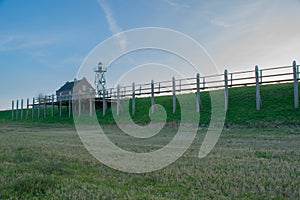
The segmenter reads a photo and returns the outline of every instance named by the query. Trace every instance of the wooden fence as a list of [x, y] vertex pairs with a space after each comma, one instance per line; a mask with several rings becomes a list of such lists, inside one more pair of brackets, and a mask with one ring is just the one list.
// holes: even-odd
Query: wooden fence
[[[121, 86], [119, 85], [115, 88], [106, 89], [103, 93], [101, 97], [95, 96], [92, 89], [85, 91], [78, 90], [76, 93], [72, 94], [71, 92], [67, 95], [47, 95], [43, 97], [33, 98], [31, 103], [27, 97], [25, 108], [23, 99], [14, 101], [12, 101], [12, 118], [13, 120], [34, 118], [35, 112], [37, 110], [37, 117], [47, 117], [47, 107], [51, 107], [51, 117], [55, 116], [55, 106], [57, 106], [58, 113], [61, 118], [62, 114], [62, 107], [67, 106], [68, 116], [71, 117], [73, 110], [80, 116], [84, 106], [86, 111], [88, 109], [91, 116], [95, 110], [95, 106], [97, 102], [102, 104], [102, 108], [103, 116], [105, 116], [107, 108], [107, 103], [116, 104], [116, 111], [118, 116], [121, 112], [121, 105], [122, 99], [132, 99], [132, 115], [134, 115], [136, 111], [136, 106], [135, 102], [136, 96], [140, 96], [144, 97], [149, 96], [151, 97], [151, 113], [155, 112], [154, 106], [155, 104], [155, 96], [162, 95], [172, 95], [173, 114], [176, 112], [176, 93], [185, 93], [196, 92], [196, 112], [201, 112], [201, 91], [210, 90], [214, 90], [224, 88], [225, 108], [226, 112], [228, 109], [228, 88], [252, 85], [256, 85], [256, 110], [260, 110], [262, 105], [260, 94], [260, 86], [263, 84], [268, 84], [284, 82], [293, 82], [294, 88], [294, 107], [299, 108], [298, 82], [299, 78], [299, 67], [294, 60], [291, 66], [283, 66], [261, 69], [256, 65], [254, 70], [235, 72], [229, 72], [226, 69], [223, 74], [204, 76], [200, 76], [199, 72], [195, 77], [176, 80], [174, 76], [170, 81], [153, 82], [144, 84], [135, 84], [134, 82], [129, 86]], [[23, 115], [25, 110], [25, 116]]]

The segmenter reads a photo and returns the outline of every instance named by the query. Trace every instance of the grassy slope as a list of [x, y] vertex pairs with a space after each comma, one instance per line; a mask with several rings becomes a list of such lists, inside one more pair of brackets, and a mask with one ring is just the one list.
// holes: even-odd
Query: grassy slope
[[[273, 126], [273, 127], [285, 125], [289, 126], [292, 125], [300, 125], [300, 113], [299, 109], [294, 109], [293, 102], [293, 84], [279, 84], [275, 85], [266, 85], [261, 87], [262, 108], [260, 111], [256, 111], [255, 106], [255, 87], [251, 86], [252, 87], [229, 88], [229, 109], [226, 118], [226, 126], [241, 126], [254, 127]], [[151, 102], [149, 98], [138, 98], [136, 102], [137, 111], [133, 118], [135, 122], [142, 124], [148, 123], [150, 119], [148, 114]], [[73, 119], [68, 117], [68, 113], [64, 109], [62, 119], [58, 115], [57, 106], [56, 109], [56, 115], [54, 118], [50, 117], [51, 113], [50, 109], [47, 110], [47, 118], [43, 119], [43, 110], [40, 119], [37, 119], [37, 110], [35, 113], [35, 119], [32, 120], [30, 115], [28, 122], [58, 123], [65, 124], [74, 124]], [[166, 119], [169, 121], [180, 121], [180, 108], [177, 104], [178, 110], [174, 115], [172, 112], [172, 96], [164, 96], [162, 97], [156, 97], [155, 102], [164, 106], [166, 110], [168, 118]], [[210, 109], [211, 109], [209, 92], [202, 92], [201, 97], [203, 108], [201, 111], [200, 125], [207, 125], [210, 120]], [[114, 124], [114, 122], [111, 109], [109, 108], [105, 117], [102, 116], [102, 111], [97, 111], [98, 118], [101, 124]], [[2, 111], [0, 114], [0, 120], [5, 121], [11, 121], [11, 111]]]
[[[173, 164], [161, 170], [145, 174], [130, 174], [117, 171], [103, 165], [90, 155], [84, 147], [74, 129], [73, 120], [68, 118], [65, 112], [63, 117], [51, 117], [18, 122], [11, 122], [11, 111], [0, 112], [0, 199], [167, 199], [299, 199], [300, 171], [300, 153], [299, 149], [300, 143], [299, 109], [293, 109], [293, 88], [291, 84], [263, 86], [261, 91], [263, 104], [262, 111], [255, 111], [255, 87], [234, 88], [229, 91], [230, 103], [226, 121], [226, 126], [235, 128], [224, 129], [219, 141], [211, 153], [202, 160], [197, 157], [205, 132], [205, 128], [200, 128], [199, 133], [193, 144], [185, 154]], [[164, 145], [173, 138], [177, 128], [171, 124], [165, 130], [151, 141], [153, 145], [129, 138], [126, 134], [122, 134], [116, 126], [104, 125], [105, 132], [114, 143], [125, 149], [132, 151], [149, 151]], [[148, 113], [150, 102], [150, 98], [137, 100], [137, 105], [140, 109], [134, 117], [135, 122], [145, 123], [149, 120]], [[210, 109], [208, 93], [203, 92], [202, 96], [203, 108], [201, 112], [201, 123], [208, 124]], [[180, 120], [179, 113], [171, 115], [171, 97], [158, 97], [155, 102], [166, 105], [169, 121]], [[99, 119], [102, 124], [108, 124], [113, 123], [111, 113], [103, 119], [99, 111]]]

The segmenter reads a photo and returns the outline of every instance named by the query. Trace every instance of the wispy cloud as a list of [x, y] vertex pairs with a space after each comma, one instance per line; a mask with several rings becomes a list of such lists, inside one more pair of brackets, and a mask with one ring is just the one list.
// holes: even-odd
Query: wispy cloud
[[222, 20], [216, 18], [211, 20], [210, 19], [210, 23], [219, 27], [225, 28], [229, 28], [231, 26], [229, 24]]
[[189, 8], [190, 6], [186, 4], [184, 4], [182, 0], [180, 3], [174, 0], [165, 0], [166, 3], [172, 7], [177, 8], [175, 9], [182, 8]]
[[103, 10], [107, 21], [109, 26], [109, 30], [110, 30], [112, 34], [117, 34], [116, 36], [120, 46], [122, 49], [122, 50], [126, 49], [127, 41], [126, 36], [123, 32], [122, 34], [122, 28], [120, 28], [117, 24], [116, 19], [115, 21], [114, 15], [112, 10], [109, 6], [105, 1], [106, 0], [98, 0], [98, 4], [100, 5]]
[[37, 47], [41, 47], [42, 46], [51, 44], [53, 41], [49, 39], [43, 39], [32, 36], [24, 35], [0, 35], [0, 52], [11, 51], [20, 50]]

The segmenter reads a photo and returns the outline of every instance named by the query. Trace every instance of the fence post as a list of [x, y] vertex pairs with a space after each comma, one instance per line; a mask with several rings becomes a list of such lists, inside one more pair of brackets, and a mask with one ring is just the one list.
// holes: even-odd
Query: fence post
[[294, 107], [297, 108], [299, 107], [298, 89], [298, 80], [297, 75], [298, 73], [296, 61], [293, 61], [293, 71], [294, 87]]
[[154, 82], [152, 79], [151, 84], [151, 113], [153, 114], [155, 110], [155, 106], [154, 108], [155, 105], [154, 92]]
[[16, 100], [16, 120], [18, 120], [18, 111], [19, 107], [18, 109], [19, 105], [19, 100]]
[[173, 102], [172, 100], [173, 106], [173, 113], [177, 112], [176, 111], [176, 84], [175, 77], [172, 77], [172, 93], [173, 99], [172, 97]]
[[89, 102], [89, 106], [90, 116], [92, 116], [93, 112], [93, 106], [92, 101], [93, 91], [91, 87], [90, 89], [90, 93]]
[[52, 94], [52, 103], [51, 116], [54, 117], [54, 94]]
[[140, 84], [139, 93], [141, 95], [142, 86]]
[[23, 99], [21, 99], [21, 120], [23, 120]]
[[47, 95], [45, 95], [44, 102], [44, 118], [46, 118], [47, 112]]
[[203, 77], [203, 91], [205, 89], [205, 85], [206, 81], [205, 77]]
[[59, 114], [61, 118], [62, 116], [62, 93], [60, 93], [59, 98]]
[[34, 119], [34, 115], [35, 103], [35, 98], [33, 96], [32, 107], [32, 119]]
[[12, 120], [14, 120], [14, 100], [12, 100]]
[[299, 67], [300, 66], [296, 65], [297, 66], [296, 70], [297, 68], [297, 79], [299, 79]]
[[201, 107], [201, 103], [200, 90], [200, 75], [201, 74], [197, 73], [196, 78], [196, 112], [200, 112]]
[[262, 84], [262, 76], [263, 70], [260, 70], [260, 84]]
[[261, 103], [260, 90], [259, 75], [259, 70], [258, 66], [255, 66], [255, 70], [256, 84], [256, 110], [259, 111], [261, 107]]
[[80, 118], [81, 115], [81, 90], [79, 90], [78, 93], [78, 114]]
[[38, 98], [38, 120], [40, 117], [40, 109], [41, 111], [40, 106], [41, 102], [40, 99], [40, 95]]
[[158, 90], [158, 93], [160, 93], [160, 82], [158, 88], [159, 86]]
[[26, 120], [28, 120], [29, 112], [29, 98], [27, 98], [26, 112]]
[[182, 88], [181, 83], [181, 78], [179, 81], [179, 90], [181, 93]]
[[117, 117], [120, 113], [120, 87], [118, 83], [117, 88]]
[[[103, 96], [102, 106], [103, 116], [104, 117], [106, 113], [106, 98], [105, 100], [106, 96], [106, 90], [104, 89], [102, 90], [103, 94], [102, 96]], [[126, 93], [126, 86], [125, 88], [125, 95]]]
[[224, 74], [225, 88], [225, 111], [229, 110], [228, 109], [228, 98], [229, 100], [228, 95], [228, 71], [229, 70], [225, 69]]
[[72, 97], [72, 93], [73, 92], [69, 91], [68, 98], [68, 110], [69, 114], [68, 112], [69, 116], [70, 119], [71, 115], [71, 112], [72, 108], [71, 104], [72, 100], [71, 102]]
[[135, 113], [135, 84], [133, 81], [132, 86], [132, 115], [136, 114]]
[[230, 87], [234, 86], [233, 85], [233, 73], [230, 73]]

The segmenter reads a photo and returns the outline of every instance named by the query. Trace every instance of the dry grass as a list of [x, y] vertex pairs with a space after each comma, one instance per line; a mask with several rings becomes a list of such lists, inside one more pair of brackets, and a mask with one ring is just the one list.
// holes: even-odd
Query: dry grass
[[[2, 123], [0, 127], [0, 199], [149, 199], [262, 199], [300, 199], [300, 127], [285, 128], [287, 127], [252, 129], [237, 129], [224, 130], [217, 145], [207, 158], [201, 159], [196, 158], [206, 130], [201, 130], [191, 148], [177, 161], [171, 165], [161, 170], [145, 174], [128, 174], [111, 169], [101, 164], [86, 151], [72, 126], [58, 125], [7, 123]], [[126, 136], [121, 134], [115, 126], [106, 126], [105, 129], [110, 138], [117, 144], [130, 150], [144, 151], [151, 150], [165, 144], [172, 138], [175, 128], [171, 125], [161, 134], [150, 141], [142, 143], [138, 140], [131, 140]]]

